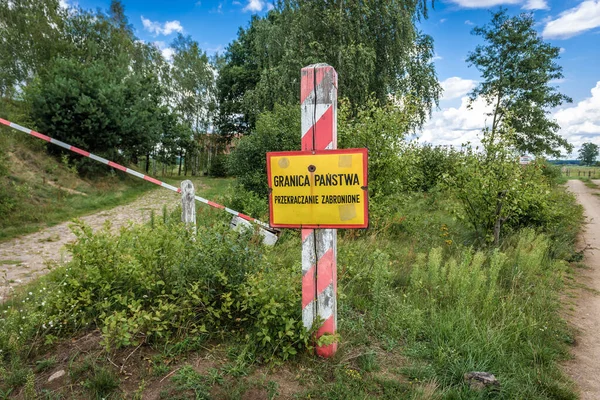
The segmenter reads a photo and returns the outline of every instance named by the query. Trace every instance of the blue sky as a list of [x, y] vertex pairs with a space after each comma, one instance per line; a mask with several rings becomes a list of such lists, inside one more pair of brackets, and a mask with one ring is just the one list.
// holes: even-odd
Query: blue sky
[[[473, 26], [486, 24], [490, 18], [490, 11], [504, 5], [512, 15], [527, 11], [533, 13], [539, 33], [552, 44], [561, 48], [559, 64], [563, 66], [564, 79], [554, 83], [564, 93], [573, 98], [573, 103], [564, 105], [552, 111], [552, 116], [562, 125], [561, 134], [578, 148], [583, 142], [593, 142], [600, 145], [600, 0], [436, 0], [435, 9], [430, 11], [429, 19], [419, 24], [422, 31], [433, 37], [436, 51], [436, 70], [445, 92], [438, 108], [419, 136], [423, 142], [459, 145], [468, 141], [477, 142], [477, 136], [487, 121], [484, 101], [477, 101], [469, 111], [465, 95], [480, 79], [479, 70], [469, 67], [464, 60], [481, 40], [470, 34]], [[223, 52], [227, 45], [236, 38], [239, 27], [247, 26], [252, 14], [264, 15], [271, 6], [268, 1], [262, 0], [123, 0], [128, 18], [133, 25], [137, 36], [145, 41], [156, 42], [166, 56], [170, 55], [169, 44], [178, 32], [191, 35], [208, 53]], [[111, 0], [60, 0], [70, 5], [76, 4], [86, 9], [108, 8]]]

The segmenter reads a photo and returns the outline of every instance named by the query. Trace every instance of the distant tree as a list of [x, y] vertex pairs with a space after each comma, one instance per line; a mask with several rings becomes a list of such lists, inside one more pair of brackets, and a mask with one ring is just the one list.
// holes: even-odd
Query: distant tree
[[578, 159], [581, 160], [582, 165], [593, 165], [600, 152], [600, 147], [596, 144], [588, 142], [583, 144], [579, 151], [579, 155]]
[[181, 147], [179, 153], [180, 164], [178, 173], [181, 174], [182, 165], [181, 161], [185, 155], [186, 165], [190, 167], [193, 176], [210, 163], [211, 155], [217, 151], [213, 148], [208, 148], [206, 155], [202, 160], [202, 150], [198, 144], [201, 140], [201, 135], [206, 135], [212, 122], [216, 104], [215, 95], [215, 69], [211, 64], [207, 55], [191, 37], [179, 34], [172, 44], [175, 51], [171, 71], [171, 94], [175, 110], [181, 117], [181, 122], [189, 127], [191, 131], [191, 137], [180, 142], [186, 147]]
[[492, 14], [492, 20], [488, 25], [474, 28], [472, 33], [485, 39], [486, 43], [478, 46], [468, 56], [467, 61], [481, 71], [484, 80], [469, 94], [471, 102], [482, 96], [488, 104], [493, 106], [491, 132], [492, 137], [498, 133], [501, 125], [506, 124], [516, 131], [515, 144], [520, 151], [536, 154], [560, 155], [561, 148], [571, 151], [572, 147], [558, 132], [560, 126], [548, 117], [549, 109], [572, 100], [551, 85], [551, 81], [562, 78], [562, 67], [555, 62], [559, 57], [559, 48], [544, 42], [534, 28], [535, 22], [532, 14], [523, 14], [513, 17], [508, 16], [504, 8]]
[[[129, 73], [127, 69], [112, 68], [101, 61], [95, 61], [83, 65], [72, 59], [56, 59], [52, 66], [30, 85], [27, 91], [27, 95], [31, 111], [31, 116], [39, 130], [65, 142], [114, 160], [137, 162], [139, 157], [146, 155], [153, 150], [159, 141], [162, 128], [162, 114], [169, 112], [164, 106], [160, 106], [161, 88], [154, 75], [143, 76]], [[81, 162], [85, 164], [84, 173], [93, 173], [97, 168], [92, 166], [86, 161]], [[50, 152], [62, 151], [55, 147], [49, 147]]]

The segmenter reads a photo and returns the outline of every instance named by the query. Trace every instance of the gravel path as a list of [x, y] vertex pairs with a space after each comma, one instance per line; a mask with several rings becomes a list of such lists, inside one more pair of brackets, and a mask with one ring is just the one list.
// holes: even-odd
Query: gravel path
[[[66, 222], [37, 232], [0, 243], [0, 301], [8, 294], [13, 286], [23, 284], [48, 271], [47, 263], [63, 263], [69, 260], [70, 256], [64, 249], [65, 244], [76, 239], [69, 228], [70, 222]], [[95, 230], [102, 227], [106, 220], [110, 220], [114, 231], [131, 222], [138, 223], [146, 221], [150, 218], [151, 210], [155, 210], [156, 215], [161, 215], [163, 205], [167, 205], [168, 209], [172, 209], [180, 203], [180, 197], [171, 191], [156, 189], [143, 195], [131, 203], [80, 218]]]
[[[600, 399], [600, 299], [598, 292], [600, 288], [600, 197], [594, 194], [600, 191], [588, 188], [581, 180], [569, 180], [567, 184], [569, 190], [575, 194], [579, 203], [583, 205], [586, 218], [585, 230], [580, 234], [579, 247], [586, 249], [584, 256], [584, 263], [589, 269], [582, 270], [578, 277], [578, 282], [584, 287], [576, 290], [575, 309], [567, 318], [579, 331], [572, 352], [574, 359], [565, 364], [565, 369], [578, 386], [581, 400], [595, 400]], [[600, 180], [594, 182], [600, 185]]]

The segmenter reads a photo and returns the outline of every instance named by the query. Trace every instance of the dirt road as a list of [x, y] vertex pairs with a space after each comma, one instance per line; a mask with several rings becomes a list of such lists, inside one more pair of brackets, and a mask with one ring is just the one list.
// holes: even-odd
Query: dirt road
[[[586, 248], [584, 255], [584, 262], [590, 269], [583, 270], [578, 278], [578, 282], [586, 287], [577, 290], [576, 294], [574, 311], [568, 316], [569, 320], [579, 331], [573, 351], [574, 359], [568, 362], [565, 367], [568, 374], [573, 378], [579, 389], [582, 400], [596, 400], [600, 398], [600, 297], [596, 291], [600, 291], [600, 197], [594, 194], [600, 191], [586, 187], [582, 181], [576, 180], [570, 180], [567, 185], [570, 191], [576, 195], [579, 203], [583, 205], [587, 223], [584, 230], [580, 235], [579, 248]], [[600, 185], [600, 180], [594, 182]]]
[[[25, 283], [44, 273], [47, 269], [46, 264], [50, 262], [63, 263], [71, 257], [64, 249], [65, 244], [75, 239], [69, 228], [70, 222], [66, 222], [35, 233], [10, 240], [0, 244], [0, 302], [11, 291], [11, 287]], [[96, 229], [101, 228], [106, 220], [110, 220], [114, 231], [131, 222], [140, 222], [149, 220], [152, 209], [157, 215], [161, 215], [163, 205], [167, 205], [168, 209], [173, 209], [180, 201], [180, 196], [170, 191], [157, 189], [143, 195], [132, 203], [116, 207], [110, 210], [96, 213], [80, 218], [87, 224]]]

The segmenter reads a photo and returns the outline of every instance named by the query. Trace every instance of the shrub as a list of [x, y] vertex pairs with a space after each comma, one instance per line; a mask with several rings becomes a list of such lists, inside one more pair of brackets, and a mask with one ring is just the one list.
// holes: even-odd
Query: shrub
[[238, 143], [235, 149], [231, 154], [229, 160], [229, 173], [237, 178], [238, 183], [245, 189], [254, 192], [263, 198], [267, 197], [268, 191], [266, 161], [266, 153], [272, 151], [287, 151], [300, 149], [301, 132], [300, 121], [300, 106], [286, 106], [276, 105], [273, 111], [261, 113], [257, 121], [255, 131], [251, 134], [243, 137]]
[[230, 208], [237, 210], [247, 215], [249, 215], [262, 220], [268, 220], [269, 207], [268, 205], [267, 198], [259, 195], [254, 192], [246, 190], [243, 186], [238, 186], [229, 193], [225, 202]]
[[549, 201], [550, 185], [541, 172], [541, 167], [537, 162], [524, 166], [520, 166], [518, 153], [512, 144], [512, 131], [508, 130], [496, 139], [485, 131], [482, 139], [483, 151], [467, 147], [462, 154], [454, 175], [446, 174], [446, 182], [462, 206], [457, 210], [457, 216], [469, 224], [477, 237], [485, 243], [499, 244], [503, 227], [515, 231], [522, 227], [529, 226], [533, 215], [540, 217], [536, 225], [541, 226], [547, 221], [546, 213], [550, 206]]
[[452, 148], [440, 146], [433, 146], [429, 144], [425, 144], [417, 149], [418, 155], [417, 162], [413, 172], [418, 176], [415, 189], [426, 192], [431, 190], [436, 187], [439, 183], [443, 183], [443, 178], [445, 174], [451, 175], [455, 174], [457, 164], [459, 159], [458, 152]]
[[260, 240], [252, 240], [251, 233], [237, 234], [225, 224], [214, 224], [211, 228], [201, 227], [193, 241], [190, 232], [181, 223], [155, 222], [151, 225], [126, 227], [115, 237], [107, 228], [94, 234], [89, 227], [79, 223], [72, 228], [79, 239], [68, 247], [74, 258], [66, 267], [57, 269], [42, 279], [43, 290], [35, 290], [14, 301], [19, 307], [6, 309], [7, 313], [0, 321], [0, 348], [3, 356], [18, 355], [30, 340], [51, 341], [78, 331], [98, 327], [101, 331], [105, 348], [109, 350], [141, 343], [157, 343], [193, 335], [237, 334], [252, 344], [252, 351], [265, 359], [286, 358], [307, 345], [308, 335], [302, 326], [299, 302], [299, 274], [292, 272], [289, 266], [265, 265]]
[[382, 107], [378, 106], [375, 100], [371, 99], [353, 115], [349, 103], [340, 101], [338, 132], [339, 148], [360, 148], [365, 147], [369, 149], [369, 196], [375, 200], [378, 196], [386, 196], [400, 191], [415, 188], [416, 177], [409, 172], [414, 169], [417, 160], [414, 143], [406, 143], [405, 138], [410, 129], [414, 114], [411, 109], [402, 110], [392, 104], [388, 104]]
[[209, 176], [216, 177], [226, 177], [228, 172], [227, 168], [227, 164], [228, 156], [224, 154], [218, 154], [213, 158], [208, 172]]

